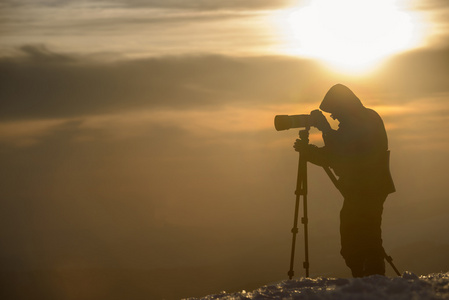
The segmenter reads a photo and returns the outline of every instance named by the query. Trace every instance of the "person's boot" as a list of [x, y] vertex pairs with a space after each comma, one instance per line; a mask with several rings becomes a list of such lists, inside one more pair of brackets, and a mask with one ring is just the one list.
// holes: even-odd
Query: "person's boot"
[[378, 275], [379, 275], [385, 276], [385, 264], [383, 256], [376, 256], [372, 257], [368, 257], [365, 261], [364, 266], [363, 276]]
[[363, 267], [359, 266], [351, 268], [352, 276], [355, 278], [359, 277], [363, 277], [364, 276], [364, 272]]
[[352, 257], [350, 258], [345, 258], [346, 265], [351, 269], [352, 275], [354, 277], [363, 277], [364, 275], [364, 262], [363, 258], [357, 257], [356, 258]]

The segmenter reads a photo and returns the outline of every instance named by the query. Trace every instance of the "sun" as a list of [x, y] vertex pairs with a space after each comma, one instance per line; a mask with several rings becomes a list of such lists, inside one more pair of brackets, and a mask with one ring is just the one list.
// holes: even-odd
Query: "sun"
[[366, 70], [390, 55], [415, 47], [422, 42], [422, 36], [416, 18], [412, 13], [400, 9], [395, 0], [316, 0], [310, 1], [308, 5], [287, 10], [276, 17], [281, 36], [286, 40], [283, 51], [289, 54], [307, 57], [315, 58], [341, 71], [361, 71]]

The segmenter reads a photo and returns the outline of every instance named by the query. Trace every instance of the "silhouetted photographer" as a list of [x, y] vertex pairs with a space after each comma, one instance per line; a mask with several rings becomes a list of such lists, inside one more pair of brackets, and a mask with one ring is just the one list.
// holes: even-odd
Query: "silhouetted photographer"
[[[337, 84], [330, 89], [325, 96], [320, 106], [321, 110], [331, 114], [332, 118], [339, 121], [339, 126], [337, 130], [332, 129], [327, 120], [320, 110], [313, 110], [310, 115], [276, 116], [275, 125], [277, 130], [303, 127], [307, 129], [299, 132], [306, 136], [297, 140], [294, 145], [295, 150], [300, 152], [300, 168], [306, 169], [305, 163], [301, 164], [301, 157], [307, 161], [323, 167], [343, 196], [344, 202], [340, 214], [341, 254], [354, 277], [368, 276], [376, 274], [385, 275], [385, 257], [399, 275], [399, 273], [392, 263], [392, 258], [386, 255], [382, 245], [381, 230], [381, 220], [384, 202], [389, 194], [394, 192], [395, 188], [389, 170], [389, 156], [387, 136], [382, 119], [374, 110], [364, 107], [360, 100], [350, 89], [343, 85]], [[299, 194], [304, 195], [305, 227], [307, 223], [307, 180], [301, 179], [306, 177], [306, 171], [298, 171], [298, 177], [297, 204], [299, 199]], [[320, 147], [308, 143], [308, 131], [311, 125], [321, 130], [325, 146]], [[308, 277], [308, 258], [306, 254], [306, 260], [304, 264]], [[294, 236], [292, 251], [292, 265], [294, 253]], [[295, 236], [297, 228], [291, 229]], [[290, 279], [293, 275], [293, 271], [291, 266]], [[337, 175], [337, 179], [330, 169]], [[307, 226], [304, 231], [307, 235]], [[295, 218], [295, 227], [297, 222]]]

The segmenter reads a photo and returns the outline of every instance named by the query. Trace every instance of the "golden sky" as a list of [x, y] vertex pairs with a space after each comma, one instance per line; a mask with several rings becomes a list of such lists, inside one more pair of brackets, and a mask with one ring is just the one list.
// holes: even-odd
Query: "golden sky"
[[[65, 272], [76, 269], [171, 270], [179, 276], [188, 273], [192, 278], [175, 277], [184, 283], [172, 295], [162, 288], [172, 277], [158, 277], [150, 295], [172, 297], [200, 296], [221, 290], [257, 286], [286, 278], [289, 256], [297, 156], [292, 147], [297, 131], [275, 132], [272, 119], [278, 114], [308, 113], [318, 107], [326, 91], [337, 82], [348, 85], [367, 107], [377, 109], [386, 124], [392, 156], [391, 167], [397, 190], [386, 202], [383, 227], [385, 248], [393, 255], [399, 268], [422, 274], [447, 270], [449, 207], [446, 194], [449, 142], [448, 1], [342, 1], [339, 8], [327, 1], [203, 0], [98, 1], [8, 0], [0, 2], [0, 127], [1, 191], [0, 262], [5, 271], [54, 270]], [[309, 167], [311, 276], [350, 276], [339, 256], [338, 214], [342, 201], [322, 170]], [[317, 131], [312, 130], [312, 143], [323, 144]], [[100, 293], [99, 287], [89, 286], [86, 293]], [[434, 255], [423, 263], [415, 257]], [[63, 286], [67, 289], [78, 287], [73, 281]], [[297, 274], [303, 272], [298, 262]], [[205, 279], [216, 277], [212, 284]]]

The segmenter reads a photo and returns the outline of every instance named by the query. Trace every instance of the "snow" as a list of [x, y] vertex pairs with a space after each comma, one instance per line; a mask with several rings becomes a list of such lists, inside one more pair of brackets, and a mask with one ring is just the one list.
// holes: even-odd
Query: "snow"
[[382, 300], [386, 299], [397, 300], [430, 300], [449, 299], [449, 273], [435, 273], [424, 276], [418, 276], [410, 272], [406, 272], [400, 277], [386, 277], [377, 275], [361, 278], [353, 278], [349, 279], [343, 278], [303, 278], [295, 280], [287, 280], [271, 285], [264, 286], [251, 292], [243, 291], [235, 293], [228, 293], [224, 292], [199, 298], [187, 298], [188, 300], [199, 299], [209, 300], [216, 299], [230, 300], [251, 299], [282, 299], [339, 300]]

